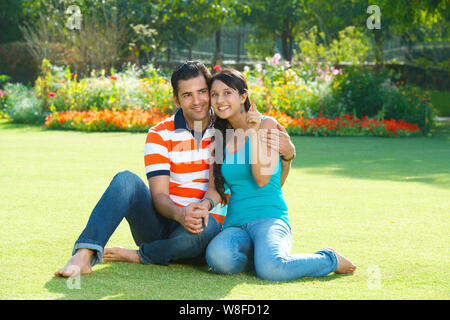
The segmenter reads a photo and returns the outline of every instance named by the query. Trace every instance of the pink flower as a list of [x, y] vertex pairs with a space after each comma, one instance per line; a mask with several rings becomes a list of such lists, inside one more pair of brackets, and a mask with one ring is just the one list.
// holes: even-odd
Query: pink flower
[[222, 70], [220, 69], [222, 68], [218, 65], [214, 65], [216, 66], [213, 66], [213, 70], [218, 71]]
[[6, 93], [0, 90], [0, 97], [6, 96]]
[[278, 53], [277, 53], [272, 57], [271, 62], [271, 64], [274, 65], [278, 65], [280, 61], [281, 57], [282, 56]]

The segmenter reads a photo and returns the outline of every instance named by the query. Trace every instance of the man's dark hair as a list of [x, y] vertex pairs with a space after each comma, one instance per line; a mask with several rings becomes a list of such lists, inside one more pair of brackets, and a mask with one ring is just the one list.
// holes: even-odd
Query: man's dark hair
[[178, 66], [174, 71], [171, 78], [171, 84], [173, 89], [173, 93], [178, 99], [178, 80], [188, 80], [196, 77], [202, 74], [205, 78], [207, 84], [208, 84], [212, 76], [210, 71], [204, 64], [199, 61], [186, 61], [186, 62]]

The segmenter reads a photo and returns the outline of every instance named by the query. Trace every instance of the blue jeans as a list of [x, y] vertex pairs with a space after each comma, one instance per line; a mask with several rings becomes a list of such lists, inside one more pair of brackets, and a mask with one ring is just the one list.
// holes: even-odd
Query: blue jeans
[[221, 226], [210, 214], [207, 227], [203, 226], [203, 232], [199, 234], [190, 233], [180, 224], [157, 213], [153, 205], [150, 191], [146, 184], [135, 174], [129, 171], [122, 171], [115, 176], [92, 212], [85, 228], [74, 245], [72, 255], [80, 248], [87, 248], [96, 251], [91, 261], [92, 266], [102, 261], [103, 250], [110, 237], [124, 218], [128, 221], [134, 241], [139, 248], [138, 253], [142, 264], [155, 264], [168, 265], [172, 261], [201, 257], [211, 239], [220, 232]]
[[225, 274], [234, 274], [254, 269], [260, 278], [273, 281], [283, 281], [306, 277], [316, 277], [325, 276], [337, 269], [337, 257], [331, 250], [325, 249], [312, 254], [300, 254], [290, 255], [292, 241], [291, 230], [288, 224], [279, 219], [267, 218], [253, 221], [239, 227], [228, 227], [218, 234], [209, 244], [206, 251], [206, 259], [213, 272]]

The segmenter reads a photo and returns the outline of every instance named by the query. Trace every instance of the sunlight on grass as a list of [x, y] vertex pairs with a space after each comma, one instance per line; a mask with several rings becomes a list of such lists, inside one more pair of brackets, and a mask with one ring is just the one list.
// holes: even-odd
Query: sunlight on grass
[[[293, 137], [298, 153], [283, 190], [288, 204], [293, 237], [292, 253], [313, 253], [327, 246], [333, 247], [352, 260], [359, 268], [354, 276], [331, 275], [321, 278], [307, 278], [278, 283], [259, 280], [253, 272], [230, 276], [211, 274], [207, 267], [176, 264], [168, 266], [105, 263], [95, 266], [93, 274], [80, 277], [81, 290], [68, 289], [66, 279], [54, 278], [52, 274], [69, 260], [73, 244], [84, 227], [91, 211], [115, 174], [123, 169], [133, 171], [145, 181], [143, 154], [145, 134], [115, 133], [90, 133], [63, 131], [46, 131], [39, 128], [0, 124], [0, 188], [1, 226], [0, 239], [1, 263], [0, 298], [5, 299], [312, 299], [447, 299], [449, 290], [449, 257], [450, 159], [450, 140], [445, 136], [399, 139]], [[107, 245], [136, 248], [125, 220], [119, 226]]]

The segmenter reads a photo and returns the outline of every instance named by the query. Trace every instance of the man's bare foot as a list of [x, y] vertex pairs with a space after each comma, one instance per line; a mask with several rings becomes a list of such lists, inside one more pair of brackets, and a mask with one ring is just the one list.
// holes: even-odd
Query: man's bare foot
[[128, 249], [121, 247], [113, 247], [111, 248], [106, 248], [105, 247], [104, 252], [102, 257], [103, 261], [114, 262], [123, 262], [140, 263], [140, 258], [137, 250]]
[[338, 253], [337, 251], [330, 247], [326, 247], [325, 249], [328, 249], [332, 251], [336, 254], [338, 261], [338, 266], [336, 270], [335, 271], [336, 274], [353, 274], [357, 267], [348, 259]]
[[78, 274], [91, 274], [92, 270], [90, 263], [91, 258], [94, 253], [95, 252], [89, 249], [81, 248], [76, 251], [76, 252], [63, 268], [60, 269], [55, 272], [55, 276], [66, 277], [76, 276]]

